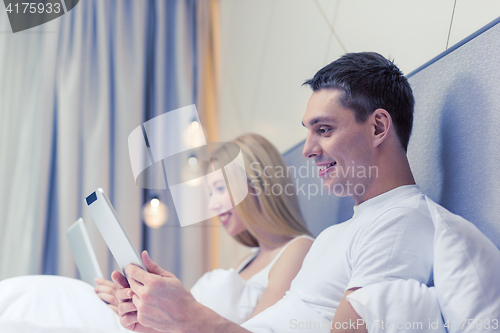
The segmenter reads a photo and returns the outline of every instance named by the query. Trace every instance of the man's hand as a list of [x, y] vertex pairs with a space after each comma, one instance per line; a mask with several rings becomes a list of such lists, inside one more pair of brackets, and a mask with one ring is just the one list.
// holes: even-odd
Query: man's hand
[[124, 276], [117, 271], [113, 272], [112, 277], [116, 284], [122, 287], [117, 291], [116, 296], [120, 303], [118, 309], [122, 326], [133, 331], [146, 333], [155, 332], [202, 332], [211, 333], [225, 332], [229, 333], [236, 332], [248, 332], [237, 325], [221, 317], [211, 310], [197, 302], [192, 295], [173, 274], [164, 270], [149, 258], [146, 250], [140, 255], [149, 273], [134, 265], [128, 265], [125, 270], [128, 276], [128, 283]]
[[179, 323], [189, 321], [189, 313], [191, 309], [195, 309], [198, 304], [191, 294], [173, 274], [164, 270], [149, 258], [148, 252], [143, 252], [142, 255], [143, 262], [150, 273], [146, 272], [138, 267], [133, 265], [127, 266], [125, 270], [129, 277], [129, 281], [132, 292], [132, 302], [137, 310], [137, 320], [142, 326], [154, 328], [161, 331], [168, 331], [175, 330]]
[[140, 324], [137, 319], [137, 309], [133, 303], [132, 300], [133, 291], [130, 289], [130, 285], [125, 277], [122, 273], [118, 271], [114, 271], [111, 276], [116, 285], [120, 286], [116, 292], [116, 297], [119, 303], [117, 310], [120, 317], [120, 322], [122, 326], [129, 330], [137, 332], [148, 333], [155, 333], [159, 331], [157, 331], [151, 328], [145, 327]]
[[120, 322], [122, 326], [129, 330], [139, 332], [148, 332], [148, 328], [143, 327], [138, 323], [137, 318], [137, 310], [132, 302], [132, 297], [133, 293], [127, 280], [121, 272], [117, 271], [113, 271], [111, 275], [112, 279], [119, 287], [115, 294], [117, 299], [119, 303], [117, 308], [117, 312], [120, 317]]

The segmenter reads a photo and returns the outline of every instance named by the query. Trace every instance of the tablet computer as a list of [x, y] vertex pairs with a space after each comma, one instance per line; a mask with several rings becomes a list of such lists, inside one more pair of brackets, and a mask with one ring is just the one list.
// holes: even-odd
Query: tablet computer
[[86, 282], [95, 287], [96, 285], [95, 278], [102, 278], [103, 276], [94, 251], [91, 244], [83, 219], [81, 217], [67, 229], [66, 233], [74, 259], [82, 281]]
[[112, 254], [125, 276], [125, 267], [129, 264], [134, 264], [146, 270], [145, 266], [142, 261], [139, 254], [133, 245], [118, 219], [117, 215], [105, 193], [101, 188], [99, 188], [88, 196], [85, 200], [87, 206], [93, 219]]

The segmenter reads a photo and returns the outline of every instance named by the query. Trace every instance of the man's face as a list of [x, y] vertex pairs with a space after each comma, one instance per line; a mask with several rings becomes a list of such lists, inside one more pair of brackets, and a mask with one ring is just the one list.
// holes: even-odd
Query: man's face
[[303, 119], [303, 125], [309, 130], [303, 152], [304, 157], [314, 158], [316, 165], [320, 168], [319, 176], [323, 178], [324, 185], [329, 192], [339, 196], [352, 196], [356, 202], [365, 194], [375, 175], [376, 167], [373, 166], [373, 144], [372, 127], [369, 121], [362, 123], [356, 123], [354, 111], [343, 107], [339, 101], [340, 91], [335, 89], [322, 89], [313, 93], [310, 98]]

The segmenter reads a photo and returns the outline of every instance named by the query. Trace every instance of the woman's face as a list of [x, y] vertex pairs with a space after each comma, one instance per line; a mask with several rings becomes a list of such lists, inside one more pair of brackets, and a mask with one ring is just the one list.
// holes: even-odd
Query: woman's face
[[233, 237], [242, 232], [246, 229], [232, 205], [229, 193], [224, 178], [220, 172], [213, 172], [207, 175], [209, 195], [210, 195], [209, 205], [209, 209], [217, 214], [218, 214], [220, 220], [228, 233]]

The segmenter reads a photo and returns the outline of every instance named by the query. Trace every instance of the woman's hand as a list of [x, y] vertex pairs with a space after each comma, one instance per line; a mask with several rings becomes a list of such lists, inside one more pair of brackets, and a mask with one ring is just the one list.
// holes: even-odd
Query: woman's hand
[[102, 278], [96, 278], [95, 281], [97, 285], [95, 288], [95, 291], [100, 298], [109, 305], [109, 306], [114, 312], [118, 314], [118, 305], [119, 303], [116, 297], [116, 291], [118, 290], [118, 286], [112, 282]]

